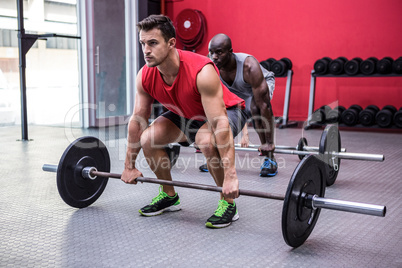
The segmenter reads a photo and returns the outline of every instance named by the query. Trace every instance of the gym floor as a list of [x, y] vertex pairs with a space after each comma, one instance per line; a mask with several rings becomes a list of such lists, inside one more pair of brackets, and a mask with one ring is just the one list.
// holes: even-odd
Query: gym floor
[[[126, 127], [99, 129], [68, 129], [53, 127], [29, 126], [29, 137], [32, 141], [17, 141], [21, 136], [20, 126], [0, 127], [0, 267], [162, 267], [251, 267], [402, 267], [402, 186], [401, 181], [402, 137], [400, 133], [341, 131], [342, 145], [350, 152], [385, 154], [385, 162], [375, 162], [343, 160], [337, 180], [333, 186], [327, 187], [325, 197], [388, 206], [385, 218], [323, 209], [312, 233], [303, 245], [295, 249], [288, 246], [283, 240], [281, 228], [282, 201], [241, 196], [236, 200], [239, 211], [240, 219], [227, 228], [215, 230], [204, 227], [205, 220], [217, 209], [218, 193], [176, 187], [181, 199], [182, 211], [166, 213], [156, 217], [141, 217], [137, 210], [148, 203], [158, 192], [158, 185], [149, 184], [127, 185], [116, 179], [110, 179], [104, 192], [95, 203], [85, 209], [76, 209], [65, 204], [58, 194], [55, 173], [42, 172], [42, 164], [57, 164], [66, 147], [76, 138], [86, 135], [97, 136], [107, 145], [111, 158], [111, 172], [121, 173], [125, 155]], [[263, 158], [252, 152], [236, 152], [236, 162], [241, 189], [245, 189], [284, 194], [293, 171], [299, 162], [298, 156], [276, 154], [279, 166], [278, 176], [271, 178], [262, 178], [258, 176]], [[205, 184], [214, 184], [208, 173], [199, 173], [198, 168], [204, 161], [201, 154], [196, 154], [193, 148], [181, 148], [180, 158], [172, 171], [174, 180], [186, 181]], [[322, 129], [304, 131], [300, 128], [277, 129], [276, 144], [285, 145], [295, 145], [303, 134], [312, 146], [318, 144]], [[138, 164], [145, 177], [155, 177], [144, 162], [139, 160]], [[258, 139], [256, 133], [250, 131], [251, 141], [256, 143]]]

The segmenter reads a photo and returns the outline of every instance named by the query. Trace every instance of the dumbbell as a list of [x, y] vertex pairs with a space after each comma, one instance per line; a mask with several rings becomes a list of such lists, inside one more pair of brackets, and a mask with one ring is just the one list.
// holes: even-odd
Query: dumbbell
[[267, 60], [263, 61], [260, 63], [266, 70], [271, 71], [272, 71], [272, 64], [277, 60], [274, 58], [268, 58]]
[[323, 57], [325, 58], [320, 59], [315, 62], [314, 67], [315, 74], [319, 75], [323, 75], [328, 73], [329, 65], [329, 64], [332, 60], [332, 59], [328, 57]]
[[371, 126], [375, 124], [376, 118], [376, 114], [381, 110], [375, 105], [368, 105], [364, 110], [359, 113], [359, 121], [362, 125], [367, 126]]
[[326, 122], [326, 118], [328, 114], [331, 110], [331, 109], [329, 106], [325, 105], [323, 106], [322, 106], [318, 109], [312, 114], [311, 122], [320, 124], [324, 124]]
[[344, 70], [346, 74], [352, 76], [358, 74], [360, 71], [360, 64], [362, 61], [362, 59], [358, 57], [356, 57], [351, 60], [347, 61], [344, 66]]
[[396, 112], [394, 116], [394, 123], [398, 128], [402, 128], [402, 107], [400, 107], [399, 111]]
[[382, 110], [377, 113], [376, 118], [377, 125], [383, 128], [386, 128], [391, 126], [392, 124], [394, 115], [397, 111], [397, 110], [394, 106], [390, 105], [385, 105]]
[[342, 121], [345, 125], [352, 126], [356, 125], [358, 123], [359, 117], [359, 113], [363, 110], [361, 106], [359, 105], [352, 105], [346, 110], [342, 113]]
[[400, 57], [394, 61], [392, 65], [392, 72], [398, 74], [402, 74], [402, 57]]
[[329, 65], [329, 72], [334, 75], [340, 75], [344, 73], [344, 66], [348, 59], [344, 57], [338, 57], [338, 58], [331, 61]]
[[273, 71], [274, 72], [276, 76], [284, 76], [286, 73], [288, 69], [289, 71], [292, 67], [292, 63], [290, 59], [286, 58], [283, 58], [279, 60], [272, 63], [271, 66], [271, 71]]
[[392, 71], [393, 59], [390, 57], [384, 57], [384, 58], [378, 61], [376, 65], [377, 72], [381, 74], [390, 74]]
[[375, 73], [376, 71], [376, 67], [378, 60], [378, 59], [374, 57], [371, 57], [365, 60], [360, 63], [360, 72], [365, 75], [371, 75]]
[[260, 64], [260, 65], [266, 69], [266, 70], [270, 71], [271, 69], [270, 63], [264, 60], [265, 61], [261, 61]]
[[326, 119], [326, 122], [329, 123], [340, 123], [342, 122], [341, 118], [342, 114], [346, 109], [345, 107], [341, 106], [336, 106], [335, 108], [328, 112]]

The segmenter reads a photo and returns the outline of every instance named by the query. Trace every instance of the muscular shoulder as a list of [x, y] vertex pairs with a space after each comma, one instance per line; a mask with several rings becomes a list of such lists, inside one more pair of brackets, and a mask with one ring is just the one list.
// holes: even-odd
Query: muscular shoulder
[[198, 90], [201, 94], [206, 93], [207, 93], [212, 90], [213, 91], [220, 88], [220, 80], [217, 72], [212, 63], [210, 64], [206, 64], [197, 75], [197, 77], [196, 81]]
[[245, 82], [249, 83], [253, 80], [263, 77], [259, 62], [254, 57], [250, 55], [245, 59], [243, 67], [243, 78]]

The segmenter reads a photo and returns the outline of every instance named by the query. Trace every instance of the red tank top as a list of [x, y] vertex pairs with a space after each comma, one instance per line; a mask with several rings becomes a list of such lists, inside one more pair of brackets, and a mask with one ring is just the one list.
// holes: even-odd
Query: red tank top
[[[142, 69], [142, 85], [144, 90], [168, 109], [177, 114], [188, 119], [205, 120], [205, 113], [201, 101], [201, 97], [196, 85], [196, 77], [203, 67], [207, 64], [213, 64], [209, 58], [189, 51], [184, 51], [177, 49], [180, 59], [180, 63], [178, 75], [172, 85], [168, 85], [164, 82], [160, 73], [157, 67], [149, 67], [145, 65]], [[221, 83], [223, 91], [223, 98], [226, 108], [232, 107], [240, 104], [242, 109], [246, 108], [244, 100], [228, 90], [229, 89]], [[218, 68], [214, 65], [216, 71], [219, 74]]]

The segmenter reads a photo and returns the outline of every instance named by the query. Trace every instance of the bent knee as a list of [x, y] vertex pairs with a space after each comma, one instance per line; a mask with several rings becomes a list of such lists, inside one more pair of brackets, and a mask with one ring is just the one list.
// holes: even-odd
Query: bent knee
[[141, 148], [145, 151], [149, 151], [150, 150], [154, 147], [153, 143], [154, 143], [152, 136], [150, 132], [151, 131], [145, 131], [143, 132], [140, 139]]
[[195, 141], [195, 142], [200, 149], [206, 157], [212, 156], [217, 153], [215, 152], [217, 151], [215, 141], [213, 135], [208, 134], [205, 134], [201, 135], [197, 135]]

